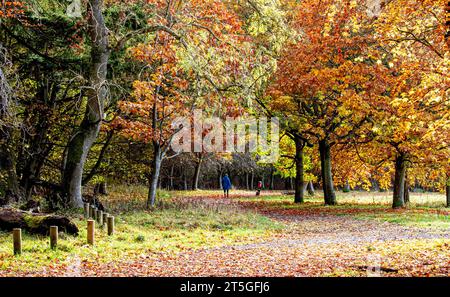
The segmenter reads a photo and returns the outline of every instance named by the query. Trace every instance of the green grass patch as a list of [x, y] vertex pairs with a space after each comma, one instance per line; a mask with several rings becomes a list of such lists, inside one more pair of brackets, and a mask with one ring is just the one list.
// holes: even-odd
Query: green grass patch
[[[348, 193], [339, 193], [338, 198], [338, 205], [334, 206], [325, 206], [321, 197], [316, 196], [312, 197], [305, 197], [305, 203], [301, 204], [294, 204], [292, 196], [274, 196], [243, 198], [239, 200], [243, 205], [252, 208], [257, 208], [264, 211], [275, 211], [290, 215], [327, 214], [341, 216], [350, 216], [357, 219], [367, 219], [400, 224], [410, 226], [431, 228], [448, 230], [450, 227], [450, 218], [449, 214], [450, 210], [442, 207], [439, 201], [442, 197], [438, 194], [432, 193], [428, 193], [412, 194], [416, 202], [413, 200], [407, 209], [395, 210], [392, 209], [390, 203], [376, 202], [369, 202], [376, 196], [378, 200], [390, 194], [384, 192], [382, 197], [380, 193], [375, 193], [373, 197], [366, 193], [361, 193], [359, 200], [355, 198], [355, 192], [349, 197], [343, 197]], [[429, 200], [425, 200], [424, 197], [429, 197]]]
[[376, 220], [382, 222], [387, 222], [410, 226], [438, 229], [449, 230], [450, 228], [450, 216], [445, 214], [435, 213], [422, 212], [418, 212], [404, 211], [406, 212], [391, 213], [390, 212], [373, 214], [365, 213], [356, 214], [354, 217], [358, 219], [369, 219]]
[[184, 250], [257, 242], [283, 230], [284, 225], [261, 215], [253, 211], [246, 211], [230, 206], [223, 205], [217, 206], [184, 203], [176, 200], [161, 203], [157, 208], [150, 210], [139, 210], [132, 212], [123, 212], [116, 215], [116, 227], [114, 236], [107, 236], [106, 230], [97, 226], [95, 236], [96, 243], [93, 247], [86, 245], [86, 222], [79, 216], [74, 220], [81, 232], [78, 237], [62, 235], [59, 241], [57, 250], [50, 250], [48, 237], [23, 234], [23, 254], [16, 256], [12, 255], [12, 235], [9, 231], [0, 233], [0, 276], [5, 271], [15, 272], [40, 270], [46, 267], [59, 267], [64, 275], [65, 268], [75, 258], [82, 262], [108, 262], [123, 259], [130, 259], [145, 254], [160, 253], [175, 254]]

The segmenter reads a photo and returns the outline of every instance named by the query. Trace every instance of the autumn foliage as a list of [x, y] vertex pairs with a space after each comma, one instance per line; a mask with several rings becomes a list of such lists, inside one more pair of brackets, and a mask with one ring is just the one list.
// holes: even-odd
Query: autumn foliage
[[[417, 182], [432, 185], [445, 185], [448, 174], [449, 143], [448, 58], [444, 41], [445, 30], [443, 12], [444, 1], [394, 1], [387, 3], [383, 1], [310, 1], [302, 1], [292, 15], [292, 25], [298, 33], [298, 40], [287, 47], [279, 60], [278, 69], [269, 92], [271, 109], [287, 117], [289, 129], [296, 128], [308, 140], [333, 149], [332, 156], [333, 170], [337, 184], [361, 185], [369, 189], [375, 183], [385, 188], [389, 187], [394, 176], [394, 207], [405, 205], [401, 197], [408, 191], [405, 185], [409, 169]], [[322, 175], [328, 170], [322, 163]]]

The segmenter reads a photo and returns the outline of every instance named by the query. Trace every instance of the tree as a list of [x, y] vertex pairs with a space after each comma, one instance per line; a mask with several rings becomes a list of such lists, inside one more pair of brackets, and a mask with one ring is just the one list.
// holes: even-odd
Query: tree
[[[169, 127], [175, 116], [188, 116], [188, 112], [194, 108], [200, 108], [209, 115], [215, 115], [222, 118], [242, 114], [242, 110], [238, 106], [239, 100], [250, 92], [260, 79], [261, 74], [256, 74], [268, 63], [258, 62], [266, 53], [262, 52], [250, 57], [247, 52], [254, 50], [251, 34], [246, 34], [244, 28], [250, 33], [256, 24], [267, 26], [262, 12], [274, 4], [263, 1], [231, 3], [213, 0], [205, 1], [192, 1], [168, 3], [164, 1], [156, 1], [160, 17], [166, 28], [162, 35], [150, 36], [148, 40], [132, 50], [133, 58], [143, 61], [147, 80], [135, 82], [134, 102], [124, 103], [121, 108], [131, 119], [122, 118], [125, 133], [141, 141], [153, 143], [153, 154], [154, 165], [150, 176], [151, 184], [149, 192], [148, 206], [154, 206], [156, 189], [161, 163], [171, 144], [171, 138], [176, 131]], [[248, 24], [244, 25], [240, 17], [248, 14], [256, 16]], [[253, 36], [259, 36], [262, 32], [253, 32]], [[148, 121], [151, 116], [152, 122]]]
[[296, 134], [285, 133], [285, 134], [281, 136], [280, 143], [280, 158], [274, 165], [278, 173], [284, 178], [295, 178], [294, 187], [295, 192], [294, 199], [294, 203], [304, 203], [305, 181], [308, 183], [315, 179], [314, 175], [310, 171], [313, 166], [311, 158], [311, 149], [306, 147], [306, 143]]
[[18, 201], [21, 199], [22, 195], [17, 176], [15, 155], [13, 151], [14, 149], [11, 144], [13, 143], [13, 133], [16, 128], [14, 122], [14, 108], [12, 105], [13, 90], [10, 86], [8, 79], [8, 72], [4, 71], [3, 69], [11, 68], [11, 63], [7, 55], [9, 55], [0, 43], [0, 146], [1, 150], [0, 157], [0, 170], [6, 172], [6, 185], [5, 198], [2, 204], [7, 203], [11, 200]]
[[[142, 62], [147, 69], [134, 84], [134, 102], [124, 102], [120, 105], [123, 113], [131, 118], [121, 118], [122, 131], [136, 140], [152, 143], [153, 153], [152, 159], [153, 163], [150, 175], [150, 186], [147, 206], [154, 206], [158, 181], [162, 162], [170, 148], [173, 136], [178, 131], [171, 126], [175, 118], [184, 116], [190, 118], [193, 108], [206, 106], [209, 101], [218, 98], [210, 91], [217, 89], [226, 84], [228, 75], [221, 76], [218, 66], [230, 61], [222, 59], [230, 48], [227, 42], [233, 42], [229, 37], [239, 29], [237, 20], [224, 4], [217, 1], [206, 1], [201, 4], [194, 1], [167, 7], [172, 15], [165, 15], [168, 26], [167, 32], [160, 33], [150, 37], [148, 41], [132, 49], [132, 54], [134, 58]], [[171, 18], [181, 18], [182, 22], [177, 23]], [[177, 35], [176, 31], [183, 31], [183, 37]], [[215, 62], [210, 61], [213, 57], [212, 53], [216, 53]], [[183, 20], [182, 15], [191, 16]], [[210, 18], [217, 13], [217, 18]], [[165, 7], [161, 1], [161, 7]]]
[[321, 179], [324, 191], [325, 204], [333, 205], [337, 204], [332, 173], [332, 148], [337, 144], [349, 141], [364, 141], [370, 134], [369, 100], [383, 92], [382, 81], [378, 80], [383, 70], [381, 66], [374, 63], [373, 57], [365, 59], [369, 51], [369, 46], [375, 42], [370, 30], [371, 21], [362, 5], [357, 5], [357, 1], [330, 1], [319, 2], [313, 1], [301, 1], [296, 9], [294, 27], [302, 39], [288, 46], [279, 59], [279, 66], [269, 93], [272, 97], [271, 108], [289, 118], [292, 127], [309, 142], [318, 144], [321, 164]]
[[416, 177], [424, 174], [437, 163], [441, 163], [441, 183], [445, 184], [448, 174], [448, 165], [449, 151], [448, 139], [449, 135], [449, 127], [448, 110], [449, 106], [448, 91], [449, 80], [446, 74], [448, 66], [448, 53], [445, 42], [444, 1], [412, 1], [407, 0], [387, 2], [381, 11], [377, 23], [377, 31], [382, 35], [383, 47], [386, 53], [379, 63], [384, 63], [392, 69], [388, 78], [390, 82], [386, 95], [374, 104], [376, 123], [374, 130], [377, 141], [383, 147], [377, 151], [394, 160], [395, 168], [393, 208], [405, 207], [406, 177], [408, 168], [414, 168]]
[[[20, 201], [23, 195], [20, 188], [16, 165], [16, 156], [14, 152], [13, 141], [13, 132], [17, 129], [15, 121], [15, 112], [12, 101], [14, 94], [9, 82], [12, 66], [7, 50], [0, 41], [0, 147], [1, 151], [0, 156], [0, 186], [2, 181], [2, 171], [6, 173], [6, 189], [3, 201], [0, 200], [0, 204], [6, 204], [11, 200]], [[20, 19], [23, 15], [23, 4], [19, 1], [15, 2], [2, 2], [0, 9], [0, 24], [9, 19]], [[0, 194], [3, 194], [1, 190]]]
[[107, 84], [108, 64], [111, 52], [109, 42], [108, 30], [103, 15], [103, 0], [91, 0], [87, 2], [88, 24], [88, 30], [90, 38], [91, 48], [91, 63], [89, 73], [89, 87], [86, 92], [87, 100], [85, 115], [78, 129], [69, 140], [67, 154], [64, 161], [64, 171], [62, 177], [63, 194], [68, 196], [68, 200], [72, 207], [82, 207], [83, 203], [81, 195], [82, 177], [87, 156], [100, 131], [100, 129], [104, 115], [105, 104], [108, 94]]
[[[21, 134], [16, 130], [10, 144], [14, 147], [11, 160], [15, 160], [17, 176], [19, 183], [22, 199], [28, 200], [36, 186], [45, 187], [55, 191], [60, 191], [60, 186], [56, 183], [50, 182], [42, 176], [49, 166], [53, 172], [44, 177], [55, 177], [54, 169], [60, 170], [58, 162], [61, 156], [56, 157], [60, 142], [69, 133], [71, 120], [77, 116], [78, 112], [71, 105], [75, 106], [79, 96], [77, 91], [79, 80], [74, 74], [79, 72], [84, 63], [83, 50], [78, 46], [74, 46], [81, 34], [77, 22], [68, 18], [62, 14], [59, 5], [45, 1], [40, 3], [43, 11], [38, 14], [32, 4], [28, 3], [22, 17], [3, 20], [0, 25], [2, 29], [1, 42], [7, 44], [10, 52], [12, 64], [17, 66], [17, 77], [13, 85], [15, 93], [17, 115], [15, 119], [17, 127], [21, 127]], [[64, 126], [59, 124], [65, 122]]]

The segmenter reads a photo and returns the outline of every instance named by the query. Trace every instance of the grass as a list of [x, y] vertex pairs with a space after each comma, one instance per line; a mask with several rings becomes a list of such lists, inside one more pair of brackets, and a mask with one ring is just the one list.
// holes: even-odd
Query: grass
[[[113, 208], [116, 212], [116, 227], [115, 234], [110, 237], [106, 235], [106, 231], [96, 226], [96, 243], [94, 247], [86, 245], [86, 222], [78, 215], [74, 220], [81, 232], [78, 237], [61, 235], [57, 250], [50, 250], [49, 245], [49, 238], [23, 233], [23, 253], [19, 256], [12, 255], [12, 237], [10, 232], [0, 232], [0, 275], [6, 271], [13, 274], [22, 271], [35, 271], [48, 267], [59, 268], [64, 271], [69, 262], [76, 258], [83, 262], [102, 263], [123, 259], [129, 259], [143, 254], [162, 253], [173, 255], [184, 250], [256, 242], [282, 230], [284, 225], [251, 211], [243, 211], [232, 206], [202, 205], [193, 203], [186, 203], [178, 199], [169, 199], [159, 204], [154, 210], [144, 210], [141, 203], [137, 204], [144, 197], [137, 195], [142, 192], [135, 189], [134, 195], [127, 196], [120, 192], [113, 191], [105, 204], [112, 205], [120, 196], [123, 200]], [[127, 206], [127, 201], [136, 207], [136, 211], [125, 211], [132, 206]]]
[[[391, 206], [392, 202], [392, 192], [374, 192], [355, 191], [347, 193], [336, 192], [336, 197], [339, 204], [345, 204], [370, 205]], [[426, 192], [424, 193], [410, 193], [410, 205], [414, 207], [444, 207], [446, 202], [445, 194]], [[271, 201], [290, 202], [293, 200], [292, 196], [272, 194], [271, 196], [269, 192], [269, 196], [244, 198], [249, 201]], [[317, 203], [319, 204], [323, 203], [323, 195], [321, 191], [316, 191], [315, 196], [305, 195], [305, 202]]]
[[238, 199], [240, 202], [249, 207], [258, 207], [270, 211], [281, 211], [287, 214], [309, 214], [313, 213], [322, 214], [343, 215], [350, 216], [357, 219], [367, 219], [400, 224], [410, 226], [444, 229], [450, 228], [450, 210], [445, 208], [445, 195], [437, 193], [410, 193], [411, 202], [407, 209], [394, 210], [391, 208], [392, 192], [375, 193], [361, 192], [351, 192], [349, 193], [337, 193], [337, 200], [339, 204], [336, 206], [323, 206], [323, 199], [319, 193], [314, 196], [306, 196], [304, 204], [294, 204], [292, 196], [282, 196], [278, 195], [263, 197], [255, 197]]
[[[339, 205], [330, 207], [325, 205], [319, 192], [313, 197], [307, 197], [304, 204], [299, 205], [292, 202], [294, 197], [283, 195], [279, 192], [263, 192], [263, 196], [255, 197], [253, 191], [232, 191], [236, 203], [227, 203], [223, 200], [221, 191], [192, 191], [158, 192], [158, 203], [153, 210], [145, 210], [147, 188], [137, 186], [112, 186], [110, 195], [100, 198], [109, 211], [116, 216], [116, 228], [114, 236], [107, 236], [105, 231], [98, 227], [96, 233], [96, 243], [93, 247], [86, 245], [86, 223], [79, 213], [70, 213], [80, 230], [78, 238], [61, 234], [57, 250], [50, 250], [48, 237], [23, 234], [23, 254], [18, 256], [12, 255], [12, 237], [10, 232], [0, 232], [0, 275], [12, 275], [28, 271], [39, 271], [46, 268], [61, 269], [63, 276], [66, 271], [66, 267], [75, 259], [91, 265], [125, 259], [131, 259], [154, 253], [173, 255], [186, 250], [256, 242], [264, 240], [285, 230], [285, 225], [264, 216], [264, 210], [285, 212], [299, 215], [317, 213], [321, 214], [344, 215], [363, 220], [375, 220], [414, 226], [446, 229], [450, 227], [449, 211], [442, 208], [445, 199], [444, 195], [429, 193], [411, 193], [411, 206], [404, 210], [392, 210], [390, 206], [391, 193], [363, 193], [359, 192], [339, 193], [337, 198]], [[209, 199], [206, 204], [203, 197], [212, 197], [217, 199]]]
[[412, 226], [426, 228], [430, 228], [448, 230], [450, 227], [450, 216], [447, 214], [424, 212], [419, 212], [403, 211], [405, 212], [391, 213], [391, 212], [372, 214], [361, 214], [355, 215], [355, 218], [360, 219], [369, 219], [376, 220], [382, 222], [386, 222], [395, 223], [408, 226]]

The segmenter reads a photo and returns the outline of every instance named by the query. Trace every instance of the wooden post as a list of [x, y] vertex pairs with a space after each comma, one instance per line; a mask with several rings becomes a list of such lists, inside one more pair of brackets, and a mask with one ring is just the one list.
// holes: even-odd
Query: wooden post
[[58, 237], [58, 226], [50, 226], [50, 245], [51, 249], [55, 249], [57, 247]]
[[13, 245], [14, 255], [18, 255], [22, 253], [22, 240], [21, 229], [19, 228], [14, 228], [13, 231]]
[[107, 231], [109, 236], [113, 235], [114, 231], [114, 217], [112, 216], [108, 216], [107, 219], [107, 225], [108, 229]]
[[84, 203], [84, 218], [87, 219], [89, 218], [90, 207], [89, 203]]
[[107, 223], [107, 217], [110, 215], [108, 213], [104, 212], [103, 213], [103, 223], [102, 227], [106, 225]]
[[88, 244], [93, 245], [94, 243], [94, 239], [95, 221], [91, 219], [87, 221], [87, 240]]
[[96, 220], [97, 218], [97, 208], [95, 207], [94, 206], [92, 219]]
[[97, 221], [100, 227], [103, 225], [103, 211], [101, 210], [97, 210]]

